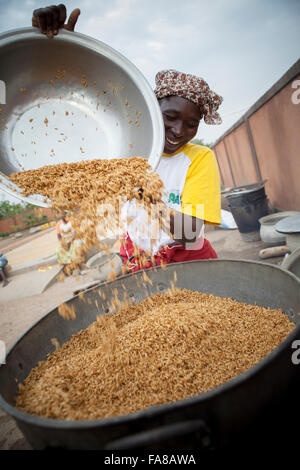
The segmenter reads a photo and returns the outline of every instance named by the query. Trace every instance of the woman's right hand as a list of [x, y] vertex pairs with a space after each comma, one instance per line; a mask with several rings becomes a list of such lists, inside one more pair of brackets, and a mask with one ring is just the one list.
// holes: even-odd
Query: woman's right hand
[[32, 27], [38, 27], [42, 33], [47, 35], [49, 39], [52, 38], [59, 33], [59, 29], [63, 28], [73, 32], [77, 21], [80, 14], [80, 9], [77, 8], [73, 10], [66, 24], [65, 23], [67, 17], [67, 13], [65, 5], [61, 4], [57, 6], [53, 5], [45, 8], [34, 10], [32, 20]]

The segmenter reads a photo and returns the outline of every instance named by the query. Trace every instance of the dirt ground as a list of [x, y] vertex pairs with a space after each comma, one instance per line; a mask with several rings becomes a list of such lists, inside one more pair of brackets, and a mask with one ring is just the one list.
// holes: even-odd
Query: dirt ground
[[67, 300], [73, 296], [73, 291], [80, 285], [84, 284], [89, 280], [84, 276], [80, 276], [77, 281], [75, 277], [66, 278], [64, 282], [57, 282], [39, 295], [12, 300], [4, 303], [0, 303], [0, 324], [1, 338], [5, 343], [8, 350], [22, 334], [37, 321], [42, 317], [61, 303]]
[[[61, 303], [67, 300], [73, 296], [73, 291], [80, 285], [85, 284], [86, 281], [85, 276], [80, 276], [80, 281], [72, 277], [68, 278], [63, 282], [57, 282], [40, 295], [13, 300], [5, 303], [0, 303], [0, 335], [5, 344], [8, 351], [18, 339], [29, 328], [42, 317]], [[25, 439], [23, 435], [16, 425], [13, 419], [0, 408], [0, 450], [29, 450], [32, 448]]]

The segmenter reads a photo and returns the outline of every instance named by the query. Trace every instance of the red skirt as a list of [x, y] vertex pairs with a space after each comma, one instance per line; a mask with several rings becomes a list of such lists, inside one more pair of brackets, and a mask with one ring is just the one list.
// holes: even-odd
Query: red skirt
[[203, 247], [199, 250], [187, 250], [181, 245], [175, 242], [166, 246], [154, 255], [155, 256], [148, 257], [143, 250], [139, 250], [133, 243], [130, 238], [128, 233], [123, 236], [121, 240], [120, 255], [123, 260], [124, 272], [132, 272], [153, 267], [172, 263], [196, 260], [212, 259], [216, 259], [217, 255], [215, 251], [208, 240], [204, 239]]

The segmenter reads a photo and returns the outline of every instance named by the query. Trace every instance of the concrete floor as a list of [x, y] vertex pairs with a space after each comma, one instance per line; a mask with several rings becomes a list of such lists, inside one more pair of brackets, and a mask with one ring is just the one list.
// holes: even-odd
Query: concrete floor
[[26, 238], [23, 244], [12, 249], [6, 253], [8, 261], [12, 268], [13, 268], [19, 265], [27, 263], [27, 262], [37, 260], [48, 257], [55, 253], [55, 251], [59, 244], [56, 233], [55, 228], [43, 233], [41, 233], [40, 236], [32, 240], [31, 237]]
[[[50, 287], [37, 294], [33, 293], [32, 286], [42, 282], [44, 272], [37, 273], [37, 265], [34, 269], [24, 274], [23, 281], [17, 276], [11, 276], [10, 285], [5, 288], [0, 287], [0, 324], [1, 340], [5, 342], [8, 350], [14, 343], [30, 326], [55, 307], [73, 296], [73, 292], [82, 285], [87, 284], [90, 280], [89, 275], [67, 278], [64, 283], [55, 281]], [[238, 230], [228, 230], [211, 227], [207, 227], [206, 236], [212, 244], [218, 254], [219, 258], [240, 259], [261, 261], [259, 251], [266, 246], [262, 241], [246, 242], [242, 237]], [[13, 419], [0, 409], [0, 449], [5, 450], [27, 449], [31, 448], [16, 425]], [[35, 242], [41, 249], [40, 253], [53, 254], [55, 247], [54, 232], [51, 231], [35, 239]], [[11, 259], [16, 269], [17, 265], [16, 260], [24, 262], [24, 255], [30, 257], [34, 244], [34, 240], [29, 239], [20, 248], [11, 253]], [[278, 265], [282, 263], [283, 257], [278, 258], [270, 258], [263, 261]], [[30, 288], [26, 291], [25, 277]], [[23, 288], [21, 296], [19, 290]], [[15, 290], [15, 296], [11, 295]], [[23, 254], [18, 257], [18, 253]]]
[[48, 256], [54, 252], [58, 244], [55, 227], [51, 227], [47, 229], [38, 231], [34, 233], [30, 233], [29, 230], [25, 230], [16, 234], [12, 234], [8, 237], [0, 239], [0, 252], [6, 255], [12, 267], [30, 260]]
[[259, 252], [268, 246], [261, 240], [249, 242], [245, 240], [238, 230], [227, 230], [212, 226], [210, 227], [206, 227], [205, 232], [205, 237], [209, 240], [216, 251], [220, 259], [228, 258], [229, 259], [241, 259], [259, 261], [264, 261], [273, 264], [279, 265], [283, 262], [283, 257], [277, 257], [265, 259], [260, 259]]

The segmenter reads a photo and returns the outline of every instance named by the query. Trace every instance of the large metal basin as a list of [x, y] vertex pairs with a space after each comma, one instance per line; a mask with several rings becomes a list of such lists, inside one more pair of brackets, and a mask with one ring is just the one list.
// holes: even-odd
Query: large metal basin
[[[249, 429], [254, 418], [275, 403], [277, 416], [280, 408], [277, 404], [299, 374], [299, 367], [292, 360], [294, 341], [300, 338], [300, 280], [292, 274], [276, 266], [260, 262], [236, 260], [206, 260], [168, 265], [166, 269], [153, 268], [146, 271], [153, 284], [143, 287], [142, 272], [138, 272], [101, 285], [101, 289], [106, 293], [106, 301], [102, 301], [98, 311], [93, 307], [95, 298], [100, 304], [99, 287], [90, 289], [85, 294], [87, 301], [83, 302], [76, 296], [67, 302], [76, 306], [76, 320], [66, 320], [59, 316], [57, 309], [52, 310], [24, 334], [9, 351], [5, 364], [0, 369], [0, 406], [13, 417], [29, 442], [36, 449], [51, 447], [73, 449], [107, 449], [136, 447], [141, 445], [154, 446], [155, 439], [162, 439], [165, 434], [189, 432], [202, 438], [197, 445], [201, 448], [203, 434], [208, 433], [215, 447], [223, 447], [244, 434], [245, 428]], [[124, 285], [127, 292], [137, 302], [154, 293], [166, 291], [174, 277], [175, 270], [178, 278], [177, 287], [200, 291], [224, 297], [231, 297], [239, 301], [274, 308], [281, 308], [295, 324], [295, 329], [276, 349], [251, 369], [232, 380], [206, 393], [174, 403], [153, 407], [125, 416], [99, 420], [74, 422], [40, 418], [17, 410], [14, 406], [14, 398], [17, 392], [16, 379], [22, 383], [35, 365], [55, 349], [50, 340], [54, 337], [62, 344], [78, 331], [85, 328], [95, 320], [97, 315], [108, 313], [110, 300], [114, 295], [114, 290], [118, 289], [121, 299]]]
[[[14, 184], [9, 182], [7, 178], [11, 173], [63, 162], [81, 161], [85, 159], [139, 156], [146, 156], [150, 164], [155, 169], [162, 153], [164, 144], [164, 130], [161, 112], [153, 91], [142, 73], [128, 60], [106, 44], [84, 35], [63, 30], [58, 36], [51, 40], [34, 28], [25, 28], [0, 34], [0, 119], [0, 169], [1, 175], [0, 188], [21, 199], [20, 189]], [[25, 201], [41, 206], [47, 206], [42, 197], [30, 196]]]

